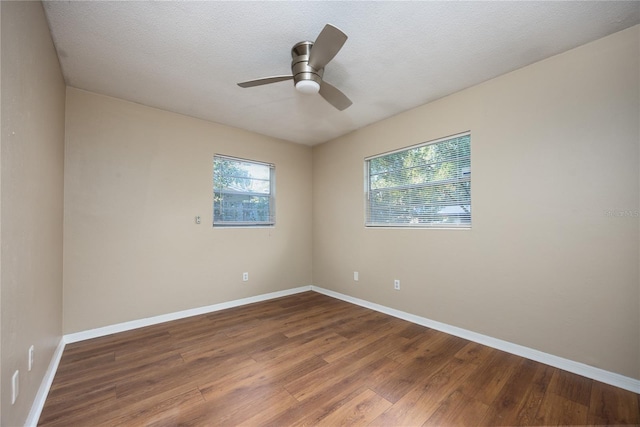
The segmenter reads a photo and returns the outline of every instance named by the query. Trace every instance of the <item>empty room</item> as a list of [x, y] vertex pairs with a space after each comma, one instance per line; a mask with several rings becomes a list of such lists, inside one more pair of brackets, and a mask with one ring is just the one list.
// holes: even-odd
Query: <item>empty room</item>
[[179, 1], [1, 1], [0, 288], [0, 426], [250, 426], [335, 425], [390, 426], [640, 425], [640, 2], [618, 1], [561, 2]]

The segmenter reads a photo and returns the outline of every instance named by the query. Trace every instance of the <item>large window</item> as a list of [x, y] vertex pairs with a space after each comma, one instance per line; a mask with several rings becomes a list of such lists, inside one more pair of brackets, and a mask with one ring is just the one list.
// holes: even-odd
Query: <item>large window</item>
[[213, 177], [214, 201], [213, 212], [213, 226], [273, 226], [275, 222], [275, 200], [274, 196], [275, 182], [275, 165], [225, 156], [217, 155], [214, 158]]
[[366, 226], [448, 227], [471, 228], [471, 163], [470, 150], [471, 138], [470, 133], [465, 133], [365, 159], [366, 177]]

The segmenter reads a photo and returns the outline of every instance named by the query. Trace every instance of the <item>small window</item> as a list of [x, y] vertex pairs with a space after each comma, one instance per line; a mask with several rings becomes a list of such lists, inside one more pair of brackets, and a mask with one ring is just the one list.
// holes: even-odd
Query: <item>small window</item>
[[471, 162], [470, 151], [471, 137], [469, 132], [365, 159], [366, 183], [366, 226], [438, 227], [445, 228], [453, 227], [464, 228], [471, 228]]
[[213, 211], [213, 226], [273, 226], [275, 222], [275, 200], [274, 196], [275, 182], [275, 166], [270, 164], [218, 155], [214, 155], [213, 178], [214, 198]]

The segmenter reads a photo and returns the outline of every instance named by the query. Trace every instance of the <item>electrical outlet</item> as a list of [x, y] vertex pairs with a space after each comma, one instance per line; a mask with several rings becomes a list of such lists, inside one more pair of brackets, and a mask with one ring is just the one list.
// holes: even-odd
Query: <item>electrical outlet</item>
[[19, 393], [19, 372], [20, 371], [16, 370], [13, 375], [12, 378], [11, 398], [11, 402], [12, 406], [16, 401]]
[[359, 273], [356, 271], [354, 271], [353, 276], [353, 280], [355, 281], [359, 281]]
[[201, 218], [200, 216], [196, 216], [195, 219], [195, 224], [200, 224], [201, 222]]
[[249, 274], [248, 272], [244, 272], [242, 275], [242, 280], [245, 282], [249, 280]]
[[28, 351], [28, 371], [31, 371], [33, 366], [34, 358], [34, 347], [35, 346], [31, 345]]
[[400, 280], [396, 279], [394, 281], [394, 289], [396, 290], [400, 290]]

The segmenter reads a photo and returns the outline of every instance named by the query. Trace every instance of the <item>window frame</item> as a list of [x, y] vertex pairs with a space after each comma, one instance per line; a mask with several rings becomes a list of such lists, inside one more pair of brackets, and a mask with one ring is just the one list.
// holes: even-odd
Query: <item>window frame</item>
[[[405, 147], [366, 157], [364, 161], [364, 224], [365, 228], [384, 228], [417, 229], [446, 229], [469, 230], [472, 228], [472, 219], [471, 168], [471, 159], [472, 155], [471, 138], [471, 131], [463, 132]], [[445, 181], [431, 181], [425, 184], [405, 184], [404, 188], [413, 188], [429, 186], [433, 186], [447, 182], [456, 183], [469, 182], [469, 205], [468, 222], [454, 223], [427, 223], [383, 222], [375, 221], [371, 216], [372, 207], [371, 194], [371, 169], [370, 162], [375, 159], [428, 146], [463, 137], [469, 136], [468, 166], [467, 176], [455, 178]], [[453, 159], [460, 159], [463, 157], [458, 156]], [[408, 168], [398, 169], [403, 170]]]
[[[275, 194], [276, 184], [276, 177], [275, 164], [271, 163], [221, 154], [214, 154], [213, 159], [212, 189], [213, 201], [212, 206], [213, 210], [212, 215], [212, 227], [217, 228], [273, 228], [276, 224], [276, 198]], [[259, 193], [247, 191], [245, 192], [241, 191], [235, 192], [235, 194], [252, 196], [257, 197], [267, 197], [269, 208], [269, 219], [266, 221], [224, 221], [216, 220], [216, 193], [221, 193], [222, 191], [216, 189], [216, 159], [222, 159], [224, 160], [267, 167], [269, 168], [269, 193]], [[226, 194], [234, 194], [232, 191]]]

